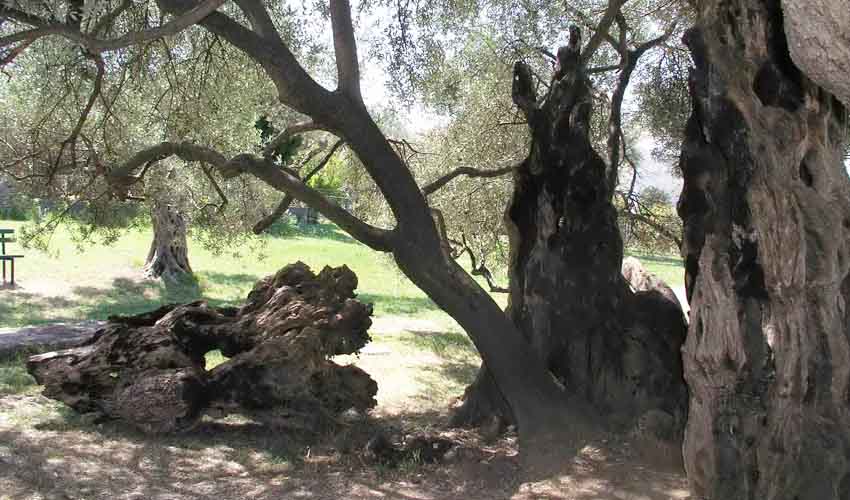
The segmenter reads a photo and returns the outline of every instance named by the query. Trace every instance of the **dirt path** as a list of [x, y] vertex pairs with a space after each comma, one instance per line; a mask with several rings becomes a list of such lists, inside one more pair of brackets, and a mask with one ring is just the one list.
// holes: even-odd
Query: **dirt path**
[[[564, 475], [533, 485], [520, 485], [515, 435], [509, 435], [493, 443], [485, 443], [475, 431], [446, 431], [447, 406], [477, 369], [477, 361], [459, 351], [427, 350], [439, 325], [427, 321], [377, 317], [372, 333], [378, 340], [353, 361], [371, 373], [379, 383], [378, 406], [369, 417], [354, 417], [339, 433], [315, 438], [272, 430], [240, 418], [206, 419], [199, 428], [185, 435], [149, 437], [114, 423], [94, 424], [38, 394], [37, 386], [15, 394], [0, 394], [0, 500], [35, 499], [178, 499], [377, 499], [422, 500], [577, 499], [664, 500], [689, 498], [686, 481], [680, 469], [647, 464], [630, 442], [614, 439], [586, 444]], [[447, 464], [404, 463], [396, 469], [365, 463], [359, 452], [378, 428], [396, 439], [414, 432], [437, 432], [461, 444]]]

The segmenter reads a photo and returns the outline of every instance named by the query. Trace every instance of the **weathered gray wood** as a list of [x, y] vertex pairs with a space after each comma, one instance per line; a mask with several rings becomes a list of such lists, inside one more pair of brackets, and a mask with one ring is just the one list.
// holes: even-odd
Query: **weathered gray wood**
[[10, 357], [20, 353], [30, 353], [40, 351], [63, 349], [76, 346], [92, 337], [97, 329], [103, 326], [106, 322], [98, 321], [90, 321], [77, 323], [56, 323], [20, 328], [0, 328], [0, 358]]

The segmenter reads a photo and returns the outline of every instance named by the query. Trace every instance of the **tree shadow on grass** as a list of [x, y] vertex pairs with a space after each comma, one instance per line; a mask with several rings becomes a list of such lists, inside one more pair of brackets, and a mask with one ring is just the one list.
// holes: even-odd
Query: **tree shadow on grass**
[[[214, 308], [243, 301], [257, 279], [254, 275], [239, 273], [202, 272], [198, 277], [177, 282], [160, 280], [147, 280], [118, 277], [107, 287], [80, 286], [73, 288], [68, 296], [53, 296], [28, 292], [22, 289], [4, 291], [0, 298], [0, 327], [19, 327], [57, 322], [74, 322], [93, 319], [104, 320], [113, 315], [132, 315], [152, 310], [169, 303], [186, 303], [204, 299]], [[225, 300], [205, 297], [205, 291], [213, 290], [218, 287], [237, 288], [245, 292], [231, 300]]]
[[347, 243], [358, 243], [351, 236], [339, 229], [337, 225], [330, 223], [306, 224], [301, 225], [293, 223], [277, 223], [270, 228], [269, 233], [272, 237], [286, 239], [286, 238], [301, 237], [322, 239]]

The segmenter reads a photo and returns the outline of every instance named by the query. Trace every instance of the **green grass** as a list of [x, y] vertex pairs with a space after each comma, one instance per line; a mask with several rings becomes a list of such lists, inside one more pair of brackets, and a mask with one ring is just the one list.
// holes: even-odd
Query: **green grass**
[[[151, 238], [150, 230], [131, 231], [111, 246], [92, 246], [81, 254], [76, 250], [68, 233], [60, 228], [53, 238], [51, 249], [56, 255], [13, 246], [11, 251], [26, 254], [18, 263], [16, 277], [22, 287], [13, 291], [0, 291], [0, 327], [13, 327], [57, 321], [75, 321], [87, 319], [105, 319], [108, 315], [137, 313], [170, 302], [184, 302], [203, 298], [216, 305], [241, 303], [256, 281], [290, 263], [301, 260], [318, 272], [326, 265], [336, 266], [346, 264], [357, 274], [359, 281], [358, 292], [363, 300], [374, 303], [376, 316], [396, 315], [435, 320], [450, 326], [451, 321], [385, 257], [352, 240], [344, 234], [328, 226], [320, 226], [305, 234], [286, 237], [266, 237], [262, 256], [250, 250], [232, 248], [215, 255], [190, 238], [188, 256], [198, 281], [178, 286], [140, 279], [140, 272]], [[0, 227], [19, 230], [23, 223], [14, 221], [0, 221]], [[232, 255], [237, 249], [241, 254]]]
[[684, 282], [684, 269], [682, 261], [680, 257], [673, 255], [653, 255], [636, 252], [627, 252], [627, 254], [640, 260], [645, 268], [666, 282], [671, 287], [683, 286]]
[[[197, 281], [180, 285], [167, 285], [158, 280], [141, 280], [140, 271], [151, 240], [150, 230], [132, 230], [111, 246], [92, 245], [83, 252], [78, 252], [68, 232], [60, 228], [53, 237], [50, 254], [13, 245], [7, 251], [26, 254], [16, 268], [20, 289], [0, 291], [0, 327], [17, 327], [48, 322], [99, 319], [118, 314], [133, 314], [154, 308], [164, 303], [194, 301], [202, 298], [214, 305], [233, 305], [241, 303], [256, 281], [290, 263], [300, 260], [308, 264], [317, 272], [326, 265], [336, 266], [346, 264], [358, 275], [359, 283], [358, 292], [361, 300], [374, 303], [376, 316], [394, 316], [433, 320], [445, 330], [459, 331], [459, 327], [397, 269], [388, 257], [377, 253], [358, 243], [331, 225], [319, 225], [308, 230], [282, 237], [266, 236], [261, 253], [245, 248], [224, 248], [218, 256], [190, 238], [189, 256]], [[682, 261], [672, 257], [637, 255], [649, 269], [673, 285], [682, 284]], [[0, 227], [20, 230], [23, 222], [0, 220]], [[495, 294], [494, 298], [504, 307], [508, 298], [505, 294]]]
[[0, 397], [7, 395], [29, 394], [37, 391], [38, 387], [35, 380], [26, 371], [24, 360], [20, 357], [15, 357], [10, 359], [0, 359]]

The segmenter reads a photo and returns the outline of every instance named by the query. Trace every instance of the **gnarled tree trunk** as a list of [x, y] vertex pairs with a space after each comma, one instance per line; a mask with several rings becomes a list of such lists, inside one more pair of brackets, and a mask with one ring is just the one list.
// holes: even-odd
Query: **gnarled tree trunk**
[[[357, 353], [369, 340], [372, 308], [354, 299], [357, 277], [346, 267], [326, 268], [316, 276], [303, 262], [288, 266], [257, 283], [241, 308], [213, 308], [202, 302], [167, 307], [132, 317], [115, 317], [81, 347], [30, 357], [27, 370], [45, 387], [44, 395], [64, 402], [77, 411], [103, 418], [120, 419], [150, 433], [176, 432], [193, 428], [203, 414], [241, 413], [276, 426], [315, 431], [334, 422], [334, 416], [353, 407], [361, 411], [375, 406], [376, 383], [366, 373], [353, 365], [339, 366], [328, 359], [335, 355]], [[218, 348], [229, 360], [207, 371], [205, 353]]]
[[[618, 426], [628, 425], [648, 411], [664, 411], [682, 428], [687, 401], [679, 351], [687, 330], [681, 307], [656, 290], [633, 292], [620, 272], [624, 252], [611, 195], [614, 187], [608, 166], [592, 146], [588, 137], [592, 104], [589, 81], [576, 51], [561, 66], [561, 71], [543, 105], [527, 111], [533, 140], [528, 158], [515, 172], [514, 193], [504, 216], [511, 242], [509, 316], [531, 346], [540, 364], [566, 388], [568, 394], [589, 403]], [[474, 384], [466, 392], [464, 405], [455, 413], [454, 423], [478, 424], [495, 414], [511, 421], [510, 409], [484, 366]], [[522, 89], [531, 87], [522, 65], [515, 67], [514, 97], [520, 107], [533, 100]]]
[[150, 278], [160, 278], [175, 281], [192, 275], [192, 270], [189, 263], [187, 241], [186, 224], [182, 215], [170, 204], [156, 201], [151, 209], [151, 217], [154, 235], [144, 266], [144, 275]]
[[685, 36], [695, 63], [690, 82], [693, 106], [681, 157], [684, 186], [678, 209], [685, 226], [686, 283], [691, 305], [691, 324], [684, 352], [685, 373], [690, 389], [690, 409], [684, 445], [686, 468], [696, 496], [709, 499], [810, 500], [850, 498], [850, 248], [850, 185], [841, 158], [848, 119], [846, 110], [833, 96], [803, 75], [790, 58], [779, 0], [713, 0], [700, 3], [698, 25]]

